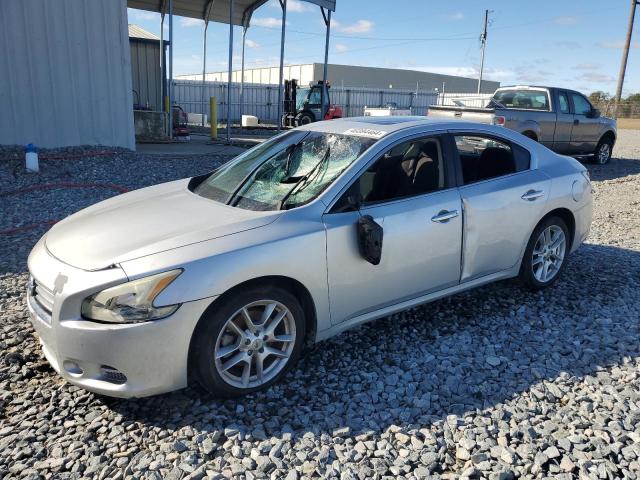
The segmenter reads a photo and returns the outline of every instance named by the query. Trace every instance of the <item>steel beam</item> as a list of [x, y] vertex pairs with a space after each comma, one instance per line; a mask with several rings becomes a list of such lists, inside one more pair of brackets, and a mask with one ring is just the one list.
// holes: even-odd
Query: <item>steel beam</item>
[[231, 90], [232, 80], [233, 58], [233, 0], [229, 0], [229, 44], [228, 67], [228, 77], [227, 100], [227, 143], [230, 143], [231, 139]]
[[173, 99], [173, 0], [169, 0], [169, 10], [169, 63], [168, 96], [169, 102], [168, 110], [169, 138], [173, 140], [173, 115], [172, 111]]
[[325, 93], [327, 78], [327, 71], [328, 57], [330, 36], [331, 14], [331, 10], [327, 10], [327, 14], [325, 14], [325, 10], [321, 7], [321, 13], [322, 13], [326, 28], [325, 49], [324, 61], [323, 70], [323, 86], [321, 90], [321, 119], [319, 120], [324, 120], [327, 112], [326, 108], [324, 95]]
[[280, 54], [279, 75], [278, 95], [277, 116], [277, 121], [278, 123], [277, 130], [280, 131], [282, 126], [282, 118], [283, 85], [283, 77], [285, 37], [286, 25], [286, 20], [287, 0], [279, 0], [282, 10], [281, 44]]

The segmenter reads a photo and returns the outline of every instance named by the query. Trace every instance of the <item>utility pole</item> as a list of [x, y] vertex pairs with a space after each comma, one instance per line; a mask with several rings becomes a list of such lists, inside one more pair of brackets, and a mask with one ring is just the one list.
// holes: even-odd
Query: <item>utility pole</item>
[[488, 8], [485, 12], [484, 28], [483, 32], [480, 37], [481, 45], [482, 45], [481, 62], [477, 91], [478, 95], [481, 91], [481, 89], [483, 74], [484, 62], [485, 56], [485, 52], [487, 37], [489, 11]]
[[615, 116], [617, 119], [618, 112], [618, 108], [621, 98], [628, 57], [632, 36], [636, 6], [640, 4], [640, 0], [631, 0], [631, 8], [626, 39], [622, 57], [621, 65], [618, 80], [615, 102]]

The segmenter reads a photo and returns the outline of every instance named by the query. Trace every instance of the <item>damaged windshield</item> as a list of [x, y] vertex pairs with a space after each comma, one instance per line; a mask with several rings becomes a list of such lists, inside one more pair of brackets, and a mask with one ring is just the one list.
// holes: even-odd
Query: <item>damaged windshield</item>
[[246, 152], [212, 174], [198, 185], [194, 190], [196, 194], [226, 204], [249, 210], [272, 210], [292, 208], [309, 202], [314, 199], [323, 191], [368, 148], [377, 140], [369, 138], [319, 132], [298, 131], [294, 130], [278, 136]]

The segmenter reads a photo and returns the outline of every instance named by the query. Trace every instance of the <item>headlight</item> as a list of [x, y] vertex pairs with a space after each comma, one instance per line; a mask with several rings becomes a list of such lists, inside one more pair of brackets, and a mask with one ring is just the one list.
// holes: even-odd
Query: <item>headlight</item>
[[161, 307], [155, 307], [153, 303], [156, 297], [178, 276], [182, 273], [181, 268], [143, 278], [109, 288], [87, 298], [83, 301], [81, 311], [84, 318], [103, 322], [116, 323], [132, 323], [141, 322], [163, 318], [172, 314], [179, 308], [180, 304]]

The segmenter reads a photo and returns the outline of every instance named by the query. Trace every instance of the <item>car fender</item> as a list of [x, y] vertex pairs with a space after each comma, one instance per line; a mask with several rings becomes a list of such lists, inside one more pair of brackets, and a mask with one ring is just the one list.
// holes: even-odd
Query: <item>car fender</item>
[[326, 256], [326, 234], [319, 214], [317, 222], [302, 220], [303, 215], [284, 215], [272, 225], [182, 247], [126, 262], [121, 265], [129, 278], [137, 278], [159, 272], [180, 268], [184, 271], [154, 301], [155, 306], [171, 305], [220, 296], [235, 286], [257, 278], [278, 276], [292, 279], [303, 285], [311, 295], [316, 312], [318, 331], [330, 327], [331, 323], [329, 313]]

